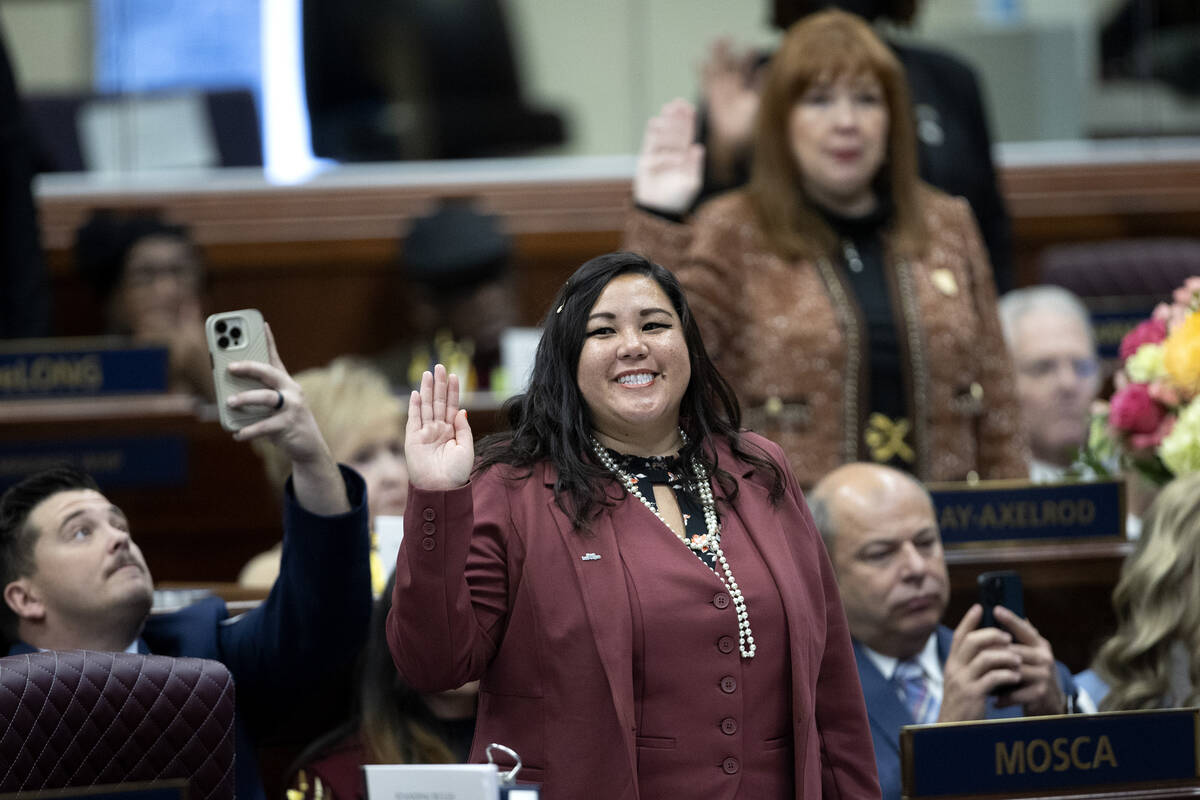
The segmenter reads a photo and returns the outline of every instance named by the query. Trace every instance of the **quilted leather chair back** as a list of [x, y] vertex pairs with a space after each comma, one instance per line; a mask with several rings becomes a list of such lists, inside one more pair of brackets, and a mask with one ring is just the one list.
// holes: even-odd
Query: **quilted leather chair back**
[[234, 797], [234, 685], [227, 668], [218, 662], [202, 659], [87, 651], [64, 651], [0, 657], [0, 792], [4, 792], [184, 778], [190, 781], [189, 797], [193, 800], [228, 800]]

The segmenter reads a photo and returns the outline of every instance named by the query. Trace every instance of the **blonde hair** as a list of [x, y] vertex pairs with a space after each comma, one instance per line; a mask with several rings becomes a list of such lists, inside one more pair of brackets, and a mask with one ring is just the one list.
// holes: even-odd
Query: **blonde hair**
[[[402, 437], [406, 416], [406, 408], [392, 391], [385, 377], [363, 359], [343, 356], [336, 359], [326, 366], [303, 371], [294, 376], [326, 442], [337, 459], [345, 460], [359, 447], [368, 442], [394, 434]], [[291, 462], [280, 449], [268, 441], [260, 439], [253, 442], [254, 448], [263, 460], [268, 480], [276, 490], [281, 491], [291, 470]]]
[[791, 27], [767, 69], [756, 127], [749, 195], [768, 242], [784, 256], [814, 258], [831, 255], [837, 245], [837, 236], [808, 200], [789, 137], [789, 117], [798, 99], [816, 82], [866, 74], [875, 77], [881, 85], [888, 114], [886, 157], [879, 176], [890, 190], [894, 211], [889, 227], [891, 244], [898, 257], [918, 257], [926, 241], [924, 219], [920, 203], [916, 139], [909, 92], [902, 65], [888, 47], [861, 18], [843, 11], [829, 10], [809, 15]]
[[[1130, 710], [1162, 707], [1166, 703], [1196, 705], [1200, 699], [1200, 660], [1194, 656], [1200, 653], [1200, 473], [1175, 479], [1164, 488], [1149, 509], [1138, 545], [1125, 563], [1112, 597], [1118, 623], [1117, 632], [1102, 646], [1093, 666], [1096, 672], [1110, 688], [1101, 705], [1102, 710]], [[1189, 655], [1187, 697], [1175, 696], [1183, 687], [1171, 686], [1171, 652], [1180, 643]]]

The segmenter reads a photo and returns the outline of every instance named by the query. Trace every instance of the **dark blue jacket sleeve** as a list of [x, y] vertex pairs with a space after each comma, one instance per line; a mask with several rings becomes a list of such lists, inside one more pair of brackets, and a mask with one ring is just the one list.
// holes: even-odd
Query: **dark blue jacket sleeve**
[[341, 467], [352, 510], [336, 516], [320, 516], [304, 510], [296, 500], [290, 479], [285, 489], [283, 554], [279, 576], [265, 602], [245, 615], [220, 622], [218, 635], [219, 659], [228, 666], [236, 681], [239, 705], [253, 716], [270, 710], [276, 703], [296, 700], [294, 695], [353, 663], [365, 641], [372, 604], [369, 573], [369, 538], [365, 483], [352, 469]]

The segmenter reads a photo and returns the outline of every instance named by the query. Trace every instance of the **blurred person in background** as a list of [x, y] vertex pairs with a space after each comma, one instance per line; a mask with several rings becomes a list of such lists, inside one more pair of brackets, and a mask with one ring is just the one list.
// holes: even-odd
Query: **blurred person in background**
[[1046, 482], [1062, 479], [1087, 441], [1092, 403], [1097, 397], [1101, 384], [1100, 367], [1090, 315], [1081, 300], [1071, 292], [1058, 286], [1043, 285], [1018, 289], [1005, 294], [999, 301], [999, 313], [1016, 377], [1016, 394], [1020, 405], [1030, 452], [1030, 476], [1033, 481]]
[[467, 200], [455, 199], [444, 201], [432, 214], [416, 219], [405, 236], [400, 255], [401, 269], [409, 286], [407, 318], [411, 329], [407, 338], [378, 357], [375, 362], [398, 391], [419, 387], [422, 373], [441, 362], [463, 378], [465, 391], [503, 389], [505, 381], [501, 375], [501, 337], [505, 329], [515, 324], [516, 298], [512, 283], [510, 265], [512, 244], [497, 218], [478, 212]]
[[1101, 710], [1111, 711], [1200, 706], [1200, 472], [1173, 479], [1157, 495], [1143, 519], [1141, 533], [1133, 552], [1127, 557], [1112, 597], [1118, 630], [1101, 647], [1090, 669], [1075, 678], [1098, 701]]
[[[902, 64], [910, 88], [913, 122], [917, 140], [919, 174], [923, 180], [949, 194], [967, 199], [978, 221], [1000, 291], [1012, 288], [1011, 222], [998, 186], [992, 156], [992, 142], [980, 85], [973, 69], [950, 53], [885, 36], [884, 41]], [[771, 54], [751, 51], [740, 52], [724, 37], [713, 43], [702, 71], [703, 105], [697, 140], [705, 145], [704, 177], [698, 203], [749, 181], [754, 121], [759, 105], [763, 77]], [[910, 26], [920, 0], [771, 0], [771, 24], [783, 32], [808, 15], [830, 7], [857, 14], [868, 21]]]
[[76, 234], [75, 255], [78, 270], [103, 306], [107, 333], [131, 336], [138, 343], [163, 345], [168, 349], [170, 391], [190, 394], [206, 400], [213, 400], [212, 369], [204, 334], [203, 299], [204, 263], [186, 228], [166, 222], [153, 213], [121, 216], [112, 210], [96, 210]]
[[[379, 516], [402, 517], [407, 503], [408, 475], [403, 452], [405, 408], [391, 390], [385, 378], [366, 362], [349, 357], [340, 357], [324, 367], [305, 370], [295, 376], [316, 422], [335, 459], [352, 467], [362, 476], [367, 486], [367, 499], [372, 532], [371, 575], [373, 593], [378, 597], [395, 563], [381, 563], [375, 533]], [[241, 571], [238, 582], [244, 586], [269, 588], [279, 574], [281, 543], [253, 558]], [[281, 489], [290, 475], [290, 464], [285, 452], [271, 442], [259, 441], [253, 445], [263, 461], [268, 479], [273, 488]]]
[[0, 338], [44, 337], [51, 334], [49, 289], [41, 243], [37, 209], [32, 192], [35, 159], [33, 142], [3, 37], [0, 37], [0, 211]]

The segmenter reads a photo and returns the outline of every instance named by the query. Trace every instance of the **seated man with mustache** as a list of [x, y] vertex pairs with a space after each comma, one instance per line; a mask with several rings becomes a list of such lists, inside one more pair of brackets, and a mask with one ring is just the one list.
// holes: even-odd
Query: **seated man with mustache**
[[6, 638], [16, 641], [8, 653], [82, 649], [206, 658], [223, 661], [236, 680], [236, 795], [249, 800], [266, 798], [255, 759], [254, 742], [279, 727], [278, 714], [351, 663], [365, 641], [371, 606], [368, 555], [366, 487], [358, 473], [335, 463], [298, 386], [283, 368], [268, 330], [269, 365], [249, 362], [231, 364], [230, 373], [259, 380], [265, 386], [230, 396], [230, 406], [269, 406], [275, 412], [235, 433], [236, 440], [270, 439], [287, 454], [292, 473], [284, 492], [283, 568], [265, 602], [233, 620], [220, 597], [208, 597], [177, 612], [151, 616], [153, 585], [143, 554], [131, 537], [129, 521], [86, 473], [67, 465], [37, 472], [8, 489], [0, 499], [0, 623]]

